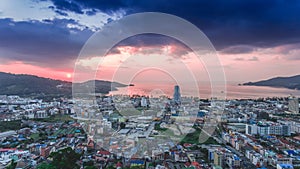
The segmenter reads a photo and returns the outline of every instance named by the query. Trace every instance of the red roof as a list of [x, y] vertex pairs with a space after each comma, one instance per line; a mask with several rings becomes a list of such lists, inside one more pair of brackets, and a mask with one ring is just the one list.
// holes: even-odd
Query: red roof
[[110, 155], [110, 152], [109, 151], [101, 150], [102, 151], [98, 151], [97, 154], [106, 155]]
[[15, 148], [2, 148], [1, 150], [0, 148], [0, 152], [4, 152], [13, 150], [14, 151], [17, 149]]
[[183, 146], [186, 147], [191, 147], [193, 145], [189, 143], [184, 143]]
[[185, 165], [187, 167], [189, 167], [191, 165], [190, 162], [186, 162]]
[[196, 166], [200, 166], [201, 165], [197, 162], [192, 162], [192, 165], [196, 167]]
[[120, 162], [119, 161], [116, 165], [116, 167], [122, 167], [122, 163]]

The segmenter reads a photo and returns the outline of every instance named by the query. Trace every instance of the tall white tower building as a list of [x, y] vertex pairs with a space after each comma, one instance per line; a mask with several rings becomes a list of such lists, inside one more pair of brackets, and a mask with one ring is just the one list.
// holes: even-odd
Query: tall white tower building
[[297, 97], [291, 97], [293, 96], [289, 97], [288, 106], [289, 111], [293, 113], [299, 113], [299, 101]]

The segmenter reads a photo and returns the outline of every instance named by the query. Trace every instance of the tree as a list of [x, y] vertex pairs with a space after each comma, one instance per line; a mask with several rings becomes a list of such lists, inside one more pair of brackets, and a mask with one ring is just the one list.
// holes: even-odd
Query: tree
[[84, 161], [83, 166], [86, 166], [83, 168], [88, 169], [98, 169], [96, 168], [98, 167], [94, 166], [94, 162], [92, 161], [87, 161], [89, 162], [85, 162]]
[[85, 169], [97, 169], [97, 167], [95, 166], [89, 166], [85, 167]]
[[17, 164], [13, 159], [11, 162], [11, 164], [6, 168], [9, 169], [15, 169]]
[[120, 123], [120, 128], [123, 129], [126, 127], [126, 124], [123, 122]]
[[54, 166], [45, 162], [41, 163], [37, 168], [38, 169], [56, 169]]
[[80, 159], [81, 155], [76, 153], [74, 150], [69, 147], [67, 148], [57, 152], [51, 153], [50, 157], [54, 158], [53, 159], [52, 163], [56, 168], [61, 169], [70, 169], [79, 168], [79, 166], [75, 163]]
[[76, 162], [80, 159], [81, 155], [81, 154], [76, 153], [72, 148], [68, 147], [69, 148], [66, 148], [57, 152], [55, 152], [51, 153], [49, 157], [50, 157], [54, 160], [50, 163], [57, 169], [74, 169], [79, 168], [79, 166]]

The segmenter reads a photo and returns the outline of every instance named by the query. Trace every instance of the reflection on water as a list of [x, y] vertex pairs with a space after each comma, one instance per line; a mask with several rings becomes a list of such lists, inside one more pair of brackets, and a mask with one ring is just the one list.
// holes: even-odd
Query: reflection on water
[[[237, 85], [227, 84], [226, 89], [228, 91], [217, 91], [226, 93], [226, 98], [229, 99], [251, 98], [272, 97], [286, 97], [290, 95], [300, 96], [300, 90], [293, 90], [282, 88], [263, 87], [257, 86], [241, 86]], [[134, 94], [151, 96], [155, 97], [159, 96], [164, 95], [172, 97], [173, 93], [174, 84], [152, 84], [134, 83], [134, 86], [132, 86], [121, 88], [117, 91], [110, 92], [110, 95], [122, 94], [125, 95], [136, 95]], [[182, 96], [192, 96], [204, 98], [211, 98], [212, 94], [212, 88], [210, 84], [199, 84], [198, 90], [187, 85], [180, 86], [181, 88], [181, 92]]]

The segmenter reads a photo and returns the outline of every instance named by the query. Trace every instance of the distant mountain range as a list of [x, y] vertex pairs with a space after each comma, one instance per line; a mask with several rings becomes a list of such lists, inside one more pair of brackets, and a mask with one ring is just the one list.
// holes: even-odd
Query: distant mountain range
[[[0, 72], [0, 95], [9, 95], [32, 96], [72, 96], [72, 83], [67, 81], [55, 80], [49, 78], [45, 78], [32, 75], [19, 74], [15, 74]], [[106, 94], [113, 90], [117, 90], [116, 87], [126, 87], [127, 85], [116, 82], [112, 82], [100, 80], [95, 80], [95, 93], [101, 93]], [[94, 81], [88, 81], [81, 83], [76, 83], [73, 85], [89, 85]]]
[[295, 75], [297, 76], [285, 77], [277, 77], [266, 80], [255, 82], [250, 82], [242, 84], [242, 85], [259, 86], [279, 87], [283, 87], [284, 88], [300, 90], [300, 75]]

